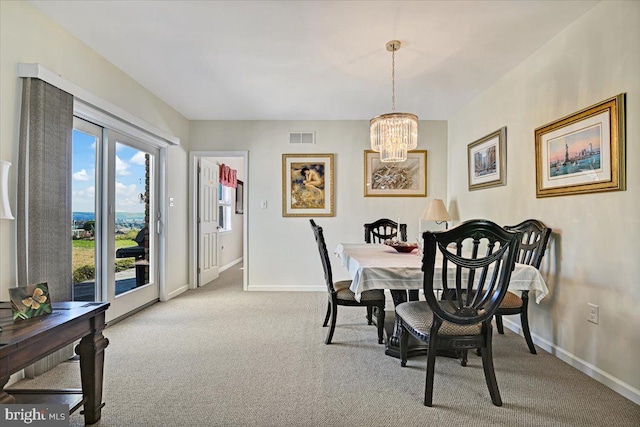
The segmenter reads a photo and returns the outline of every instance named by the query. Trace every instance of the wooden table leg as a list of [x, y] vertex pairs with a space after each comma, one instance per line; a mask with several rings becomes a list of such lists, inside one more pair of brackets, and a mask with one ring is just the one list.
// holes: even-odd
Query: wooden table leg
[[8, 382], [10, 378], [11, 377], [8, 376], [0, 378], [0, 404], [11, 404], [15, 403], [15, 398], [4, 391], [4, 387]]
[[103, 372], [104, 364], [104, 349], [108, 346], [109, 342], [102, 334], [104, 327], [104, 313], [92, 320], [96, 322], [92, 333], [84, 337], [74, 351], [80, 356], [81, 379], [83, 394], [87, 399], [84, 409], [85, 424], [93, 424], [100, 420], [101, 416], [101, 410], [104, 405], [102, 401]]

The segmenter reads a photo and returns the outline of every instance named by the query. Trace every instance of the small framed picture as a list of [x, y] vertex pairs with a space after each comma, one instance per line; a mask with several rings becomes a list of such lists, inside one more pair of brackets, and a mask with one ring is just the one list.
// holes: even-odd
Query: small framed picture
[[502, 127], [496, 131], [468, 145], [468, 188], [470, 191], [498, 186], [502, 186], [506, 184], [506, 127]]
[[25, 286], [21, 286], [9, 289], [12, 311], [14, 320], [24, 320], [43, 315], [52, 313], [51, 302], [47, 283], [40, 283]]
[[243, 214], [243, 197], [244, 197], [243, 193], [244, 193], [243, 189], [244, 185], [243, 186], [243, 181], [239, 180], [237, 180], [237, 185], [235, 195], [235, 213], [238, 214]]
[[536, 165], [536, 197], [540, 198], [545, 197], [621, 190], [625, 190], [625, 93], [616, 96], [543, 126], [535, 129]]
[[335, 216], [334, 201], [334, 154], [282, 154], [282, 175], [283, 179], [282, 188], [282, 213], [284, 217], [302, 217]]
[[372, 150], [365, 150], [364, 155], [364, 197], [425, 197], [427, 194], [427, 183], [426, 179], [427, 173], [427, 150], [416, 150], [407, 152], [407, 159], [403, 162], [385, 163], [380, 160], [380, 153]]

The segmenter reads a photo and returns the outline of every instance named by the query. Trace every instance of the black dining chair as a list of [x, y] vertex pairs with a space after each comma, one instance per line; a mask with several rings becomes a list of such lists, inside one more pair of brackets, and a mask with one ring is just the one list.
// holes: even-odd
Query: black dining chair
[[[516, 262], [529, 265], [539, 269], [543, 257], [545, 253], [546, 249], [552, 230], [540, 221], [533, 219], [529, 219], [513, 226], [504, 226], [506, 230], [514, 231], [521, 234], [520, 249]], [[520, 319], [524, 337], [531, 353], [536, 355], [536, 351], [531, 337], [528, 319], [528, 307], [529, 299], [527, 290], [523, 290], [519, 296], [512, 292], [508, 292], [498, 309], [496, 313], [496, 323], [497, 329], [500, 334], [504, 334], [502, 316], [520, 314]]]
[[397, 237], [398, 225], [400, 228], [400, 235], [401, 241], [407, 241], [407, 224], [401, 224], [389, 219], [383, 218], [371, 223], [364, 223], [364, 238], [366, 243], [384, 243], [385, 240], [389, 240]]
[[337, 306], [376, 307], [376, 319], [379, 345], [383, 343], [385, 309], [385, 295], [383, 290], [371, 290], [362, 292], [360, 301], [355, 300], [355, 294], [349, 288], [351, 284], [351, 280], [333, 282], [332, 271], [325, 241], [322, 227], [318, 226], [312, 218], [310, 221], [312, 227], [322, 263], [326, 283], [328, 292], [328, 299], [326, 315], [322, 326], [326, 328], [330, 320], [330, 327], [325, 340], [325, 344], [331, 344], [332, 338], [335, 330], [337, 313]]
[[[424, 232], [423, 287], [426, 301], [410, 301], [399, 304], [395, 309], [400, 325], [400, 343], [401, 365], [406, 366], [409, 334], [427, 344], [427, 360], [424, 402], [425, 406], [432, 406], [436, 354], [438, 350], [466, 351], [470, 349], [480, 349], [485, 379], [494, 405], [501, 407], [502, 403], [495, 375], [492, 354], [492, 318], [506, 294], [519, 246], [518, 233], [506, 230], [493, 222], [485, 220], [469, 220], [448, 231]], [[436, 279], [436, 259], [441, 272]], [[440, 298], [436, 293], [440, 288], [443, 292]]]
[[[398, 223], [392, 220], [386, 218], [382, 218], [371, 223], [364, 224], [364, 235], [365, 243], [384, 243], [384, 241], [397, 238], [398, 230]], [[401, 241], [407, 241], [407, 224], [399, 224]], [[374, 313], [373, 307], [367, 307], [367, 320], [369, 325], [373, 324], [372, 320]], [[410, 291], [411, 294], [417, 299], [418, 292]]]

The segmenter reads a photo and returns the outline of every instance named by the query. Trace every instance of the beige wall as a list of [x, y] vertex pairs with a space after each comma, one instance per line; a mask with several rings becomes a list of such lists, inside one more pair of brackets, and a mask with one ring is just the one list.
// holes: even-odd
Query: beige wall
[[[286, 289], [295, 290], [325, 290], [321, 266], [308, 218], [282, 217], [282, 153], [335, 153], [336, 217], [317, 217], [316, 221], [324, 228], [328, 247], [331, 252], [339, 242], [363, 242], [363, 224], [382, 217], [399, 218], [408, 224], [408, 238], [414, 241], [418, 232], [418, 219], [426, 205], [425, 197], [375, 198], [363, 196], [364, 168], [363, 152], [369, 145], [369, 121], [193, 121], [190, 128], [190, 150], [249, 150], [249, 168], [245, 178], [248, 202], [244, 212], [248, 217], [248, 286], [250, 290]], [[420, 121], [419, 126], [419, 149], [428, 149], [428, 170], [427, 185], [428, 197], [446, 198], [446, 121]], [[294, 131], [316, 131], [316, 145], [288, 144], [288, 133]], [[333, 272], [336, 279], [348, 279], [348, 272], [333, 259]], [[267, 201], [267, 209], [261, 209], [261, 201]]]
[[[0, 159], [12, 162], [9, 188], [11, 204], [14, 211], [16, 207], [16, 188], [21, 82], [16, 73], [18, 63], [39, 63], [71, 82], [159, 128], [180, 138], [183, 146], [170, 147], [168, 151], [168, 195], [175, 198], [175, 207], [169, 208], [167, 225], [168, 253], [166, 270], [167, 278], [167, 292], [171, 294], [187, 285], [187, 176], [186, 171], [187, 159], [185, 145], [188, 139], [188, 121], [136, 82], [27, 3], [15, 1], [1, 1], [0, 6], [0, 119]], [[16, 285], [16, 221], [0, 220], [0, 300], [8, 299], [8, 288]]]
[[[640, 239], [640, 174], [638, 170], [640, 125], [640, 2], [602, 2], [558, 35], [449, 120], [449, 203], [458, 213], [459, 221], [481, 216], [503, 224], [513, 224], [530, 217], [539, 219], [554, 229], [554, 238], [543, 264], [551, 294], [538, 305], [534, 303], [530, 310], [530, 324], [539, 344], [553, 347], [557, 355], [638, 401], [640, 384], [638, 357], [640, 353], [640, 263], [637, 243]], [[627, 92], [627, 191], [536, 199], [534, 129], [622, 92]], [[468, 192], [466, 168], [467, 144], [501, 127], [507, 125], [507, 186]], [[587, 322], [587, 303], [600, 305], [600, 321], [598, 325]]]

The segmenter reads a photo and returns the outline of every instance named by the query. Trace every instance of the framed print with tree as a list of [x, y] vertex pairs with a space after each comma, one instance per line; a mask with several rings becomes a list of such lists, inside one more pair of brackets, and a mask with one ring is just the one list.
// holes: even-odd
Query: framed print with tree
[[283, 181], [282, 188], [283, 194], [282, 207], [283, 217], [335, 216], [334, 203], [334, 154], [282, 154], [282, 175]]
[[238, 214], [243, 214], [243, 193], [244, 193], [243, 189], [244, 185], [243, 186], [243, 181], [239, 180], [237, 180], [237, 185], [235, 195], [235, 213]]
[[536, 198], [619, 190], [625, 190], [625, 93], [611, 98], [536, 129], [535, 134], [536, 160]]
[[468, 190], [475, 190], [498, 186], [502, 186], [506, 184], [506, 127], [503, 127], [468, 145]]
[[364, 150], [364, 197], [425, 197], [427, 194], [426, 188], [427, 164], [427, 150], [416, 150], [407, 152], [407, 159], [403, 162], [384, 163], [380, 159], [380, 153], [372, 150]]

